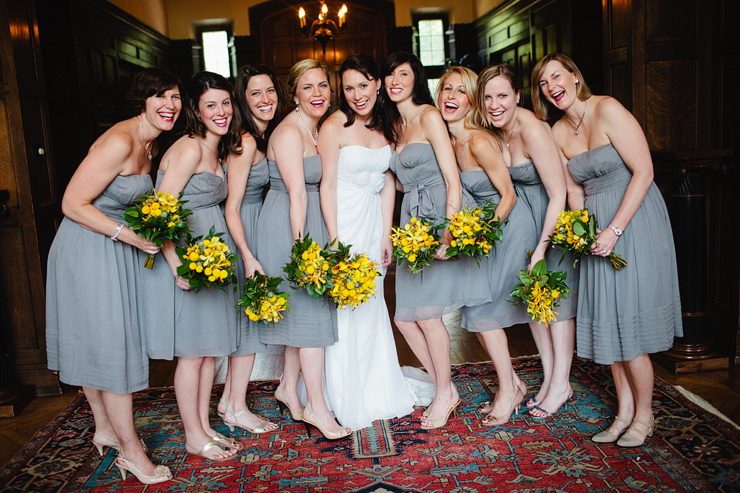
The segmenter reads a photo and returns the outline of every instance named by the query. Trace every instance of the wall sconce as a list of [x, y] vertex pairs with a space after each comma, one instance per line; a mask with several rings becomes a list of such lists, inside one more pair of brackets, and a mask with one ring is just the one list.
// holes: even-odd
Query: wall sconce
[[320, 12], [317, 19], [313, 21], [311, 25], [307, 27], [306, 13], [303, 7], [300, 8], [298, 13], [300, 30], [305, 37], [312, 37], [321, 44], [323, 53], [325, 55], [327, 42], [335, 37], [339, 37], [343, 33], [346, 26], [346, 16], [348, 9], [344, 3], [337, 13], [337, 22], [329, 18], [329, 10], [325, 2], [321, 2]]

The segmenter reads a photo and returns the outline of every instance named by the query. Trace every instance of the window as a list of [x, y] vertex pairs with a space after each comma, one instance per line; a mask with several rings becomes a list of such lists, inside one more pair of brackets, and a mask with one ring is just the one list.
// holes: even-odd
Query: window
[[412, 22], [414, 26], [414, 50], [425, 68], [430, 90], [434, 94], [439, 78], [443, 73], [447, 56], [447, 40], [445, 35], [449, 22], [447, 13], [412, 13]]
[[435, 66], [444, 65], [445, 55], [445, 50], [444, 25], [442, 19], [430, 19], [428, 20], [420, 20], [418, 23], [418, 37], [419, 57], [423, 65], [428, 66]]
[[205, 68], [206, 71], [215, 72], [227, 78], [231, 76], [228, 36], [226, 30], [219, 30], [217, 31], [203, 31], [202, 36], [203, 53]]

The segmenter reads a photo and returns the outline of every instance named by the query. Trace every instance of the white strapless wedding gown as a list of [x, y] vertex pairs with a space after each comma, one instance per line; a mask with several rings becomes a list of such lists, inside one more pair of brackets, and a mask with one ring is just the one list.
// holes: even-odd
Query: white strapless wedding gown
[[[389, 315], [384, 298], [383, 281], [386, 269], [382, 268], [382, 277], [376, 278], [377, 293], [370, 301], [354, 309], [337, 309], [339, 341], [325, 349], [324, 387], [327, 404], [341, 425], [354, 431], [371, 425], [373, 421], [404, 416], [412, 412], [414, 405], [428, 405], [434, 395], [434, 387], [427, 373], [408, 367], [400, 369]], [[352, 253], [367, 253], [370, 259], [380, 263], [383, 224], [380, 195], [391, 156], [390, 146], [375, 150], [359, 146], [347, 146], [340, 149], [337, 182], [337, 228], [340, 241], [351, 246]]]

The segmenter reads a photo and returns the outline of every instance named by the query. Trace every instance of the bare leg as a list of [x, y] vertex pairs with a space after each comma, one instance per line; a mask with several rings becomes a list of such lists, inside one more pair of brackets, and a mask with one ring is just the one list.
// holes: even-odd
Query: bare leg
[[441, 318], [437, 318], [419, 321], [417, 323], [424, 337], [431, 360], [431, 366], [434, 370], [435, 377], [436, 392], [434, 400], [424, 413], [425, 417], [422, 421], [422, 425], [427, 427], [432, 425], [431, 421], [437, 421], [444, 418], [448, 413], [451, 407], [460, 398], [452, 382], [451, 375], [450, 348], [450, 341], [449, 334]]
[[304, 410], [297, 395], [297, 384], [301, 369], [301, 362], [299, 356], [299, 348], [289, 346], [285, 346], [284, 353], [284, 368], [282, 378], [275, 392], [276, 395], [280, 395], [286, 402], [290, 409], [295, 411]]
[[539, 354], [543, 370], [543, 380], [540, 389], [535, 395], [533, 400], [539, 403], [543, 402], [547, 394], [550, 384], [553, 372], [553, 364], [554, 356], [553, 343], [550, 330], [545, 324], [534, 322], [529, 322], [529, 326]]
[[89, 387], [83, 387], [83, 391], [87, 399], [92, 411], [95, 425], [95, 433], [101, 436], [105, 439], [113, 441], [117, 441], [117, 437], [114, 428], [110, 421], [106, 411], [101, 390]]
[[212, 428], [210, 424], [210, 401], [215, 372], [215, 357], [204, 357], [200, 369], [199, 376], [198, 405], [198, 411], [203, 430], [212, 438], [216, 433]]
[[[197, 454], [208, 443], [211, 438], [203, 428], [200, 409], [201, 405], [201, 371], [204, 364], [209, 365], [204, 360], [208, 358], [197, 358], [193, 359], [179, 358], [175, 374], [175, 389], [177, 401], [186, 435], [185, 449], [189, 454]], [[204, 455], [211, 459], [221, 459], [235, 455], [237, 451], [233, 449], [224, 452], [215, 447], [208, 450]], [[208, 384], [208, 390], [212, 384], [213, 370], [213, 361], [211, 357], [210, 368], [211, 380]]]
[[[569, 379], [575, 341], [575, 318], [550, 324], [550, 338], [552, 345], [552, 373], [547, 392], [539, 407], [543, 411], [550, 413], [556, 413], [570, 396], [572, 391]], [[540, 417], [547, 416], [544, 412], [533, 409], [530, 414]]]
[[120, 455], [130, 461], [142, 472], [146, 475], [151, 476], [155, 474], [155, 466], [147, 456], [142, 447], [134, 425], [132, 399], [132, 394], [120, 394], [102, 391], [102, 399], [109, 419], [121, 448]]
[[[224, 385], [224, 389], [218, 403], [217, 408], [217, 412], [223, 415], [225, 415], [227, 411], [227, 407], [230, 399], [231, 393], [232, 367], [234, 363], [233, 359], [234, 358], [230, 357], [228, 362], [227, 373]], [[251, 367], [250, 369], [250, 375], [251, 373]]]
[[[250, 429], [254, 429], [262, 426], [265, 420], [259, 416], [252, 413], [248, 408], [246, 401], [247, 388], [255, 360], [255, 353], [247, 355], [229, 357], [229, 366], [227, 378], [227, 386], [230, 382], [230, 392], [228, 395], [224, 392], [227, 404], [225, 410], [224, 423], [241, 425]], [[277, 425], [271, 423], [265, 427], [265, 431], [277, 429]]]
[[[307, 401], [304, 412], [304, 421], [308, 415], [312, 413], [315, 417], [310, 420], [317, 419], [319, 425], [323, 426], [330, 433], [335, 435], [340, 434], [345, 430], [335, 419], [329, 410], [324, 397], [322, 383], [322, 376], [324, 361], [324, 348], [298, 348], [301, 368], [306, 388], [307, 396]], [[350, 429], [346, 429], [346, 433], [349, 433]]]
[[[399, 321], [395, 319], [395, 324], [403, 335], [412, 350], [432, 379], [433, 383], [437, 386], [437, 377], [428, 342], [423, 331], [418, 322]], [[448, 339], [449, 342], [449, 334]]]
[[[631, 426], [645, 434], [649, 432], [649, 427], [636, 422], [638, 420], [644, 423], [652, 424], [653, 420], [652, 402], [654, 382], [654, 376], [652, 362], [647, 354], [642, 354], [633, 360], [622, 363], [630, 391], [629, 399], [634, 407], [634, 419]], [[619, 387], [618, 394], [620, 413], [621, 414], [623, 396], [619, 394]], [[628, 429], [627, 434], [639, 439], [644, 437], [640, 435], [631, 433]]]
[[515, 375], [512, 364], [506, 334], [503, 328], [484, 332], [475, 332], [477, 336], [488, 353], [496, 369], [499, 382], [499, 387], [491, 409], [488, 413], [487, 420], [501, 424], [507, 421], [515, 405], [519, 404], [524, 397], [515, 379]]

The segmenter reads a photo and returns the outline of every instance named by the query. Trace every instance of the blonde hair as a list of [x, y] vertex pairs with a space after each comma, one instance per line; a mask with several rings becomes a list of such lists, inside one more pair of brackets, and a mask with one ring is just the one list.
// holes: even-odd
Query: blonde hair
[[551, 61], [558, 61], [562, 66], [576, 77], [576, 95], [579, 100], [584, 101], [593, 94], [586, 83], [582, 74], [573, 60], [568, 56], [558, 53], [552, 53], [544, 57], [538, 61], [532, 71], [531, 77], [532, 81], [532, 101], [536, 116], [543, 120], [549, 119], [549, 110], [553, 106], [542, 94], [539, 82], [544, 73], [547, 64]]
[[308, 71], [312, 69], [319, 68], [323, 70], [328, 82], [330, 79], [328, 69], [324, 63], [318, 60], [312, 59], [304, 59], [293, 65], [290, 70], [287, 85], [291, 104], [295, 106], [295, 98], [298, 82], [303, 75]]
[[460, 75], [462, 79], [466, 94], [470, 102], [471, 107], [464, 119], [465, 128], [479, 128], [475, 123], [475, 115], [477, 87], [477, 75], [469, 68], [457, 66], [452, 66], [442, 76], [438, 82], [434, 97], [434, 102], [438, 109], [443, 110], [440, 106], [440, 97], [442, 93], [443, 87], [447, 79], [454, 74]]

